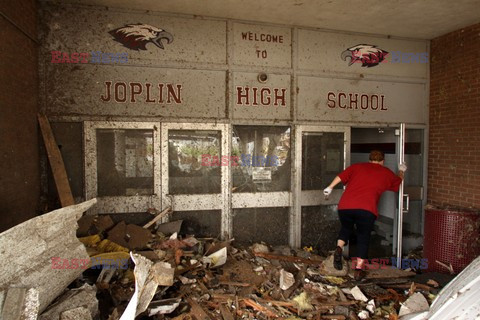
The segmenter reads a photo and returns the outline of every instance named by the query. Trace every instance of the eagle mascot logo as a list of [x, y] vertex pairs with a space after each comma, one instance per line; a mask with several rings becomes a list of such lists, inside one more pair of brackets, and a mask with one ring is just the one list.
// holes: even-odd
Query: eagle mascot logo
[[165, 30], [150, 25], [138, 23], [140, 24], [130, 24], [123, 27], [119, 28], [109, 31], [109, 32], [114, 38], [114, 39], [122, 44], [126, 47], [133, 50], [146, 50], [147, 43], [152, 43], [158, 47], [164, 50], [164, 46], [161, 40], [166, 40], [167, 44], [173, 43], [173, 36]]
[[342, 60], [346, 61], [347, 58], [350, 58], [349, 66], [355, 63], [362, 63], [362, 67], [372, 67], [377, 65], [384, 60], [388, 53], [388, 52], [377, 47], [373, 45], [364, 44], [360, 44], [347, 49], [341, 53]]

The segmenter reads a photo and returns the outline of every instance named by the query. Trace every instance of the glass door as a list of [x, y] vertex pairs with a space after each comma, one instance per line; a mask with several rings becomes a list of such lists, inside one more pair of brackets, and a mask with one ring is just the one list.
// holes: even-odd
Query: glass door
[[161, 208], [160, 193], [160, 172], [159, 167], [160, 159], [158, 123], [144, 122], [122, 122], [86, 121], [84, 125], [85, 169], [85, 200], [97, 198], [97, 205], [90, 209], [89, 213], [122, 213], [145, 212], [149, 208]]
[[402, 125], [398, 127], [362, 128], [352, 128], [351, 155], [351, 163], [367, 162], [369, 153], [373, 148], [385, 152], [385, 166], [397, 174], [398, 170], [398, 163], [404, 160], [408, 166], [403, 185], [399, 193], [389, 192], [383, 193], [378, 204], [379, 215], [372, 234], [369, 256], [377, 257], [388, 257], [406, 253], [422, 244], [424, 188], [424, 129], [406, 128]]
[[237, 241], [243, 243], [265, 242], [274, 245], [289, 245], [289, 224], [292, 205], [291, 188], [291, 127], [285, 126], [237, 125], [232, 125], [231, 156], [232, 184], [231, 188], [232, 222], [232, 236]]
[[[370, 151], [376, 149], [384, 152], [385, 156], [384, 162], [384, 166], [396, 173], [398, 172], [399, 154], [398, 146], [399, 140], [399, 129], [394, 127], [378, 127], [376, 128], [352, 128], [351, 155], [351, 164], [362, 162], [368, 162]], [[398, 194], [393, 192], [384, 192], [380, 198], [378, 206], [379, 215], [376, 221], [371, 237], [369, 249], [369, 256], [376, 257], [389, 257], [395, 253], [396, 235], [396, 224], [398, 205]], [[352, 238], [350, 248], [355, 254], [355, 238]]]
[[162, 208], [172, 207], [173, 213], [169, 220], [183, 220], [181, 232], [202, 237], [216, 237], [223, 238], [228, 237], [229, 232], [228, 183], [229, 167], [226, 162], [228, 146], [227, 133], [227, 125], [223, 124], [163, 123], [161, 136], [162, 156]]
[[337, 206], [343, 190], [339, 184], [326, 200], [323, 194], [323, 190], [349, 163], [350, 127], [335, 127], [299, 126], [296, 133], [296, 139], [297, 145], [295, 158], [296, 158], [295, 190], [297, 195], [295, 203], [295, 214], [293, 218], [292, 229], [293, 239], [291, 246], [311, 246], [325, 256], [328, 251], [335, 248], [337, 235], [340, 227], [337, 214]]

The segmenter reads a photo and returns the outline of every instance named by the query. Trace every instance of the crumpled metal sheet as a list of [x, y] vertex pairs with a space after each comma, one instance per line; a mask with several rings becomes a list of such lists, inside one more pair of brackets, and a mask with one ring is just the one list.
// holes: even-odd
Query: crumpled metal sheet
[[153, 298], [159, 285], [169, 285], [173, 284], [174, 268], [169, 267], [169, 263], [161, 262], [154, 263], [148, 259], [138, 254], [131, 253], [131, 257], [135, 264], [134, 274], [135, 276], [135, 291], [120, 320], [134, 320], [136, 316], [145, 311]]
[[451, 319], [462, 320], [477, 319], [480, 312], [480, 257], [477, 258], [449, 283], [442, 289], [430, 307], [430, 311], [421, 313], [407, 315], [399, 319], [403, 320], [434, 320]]

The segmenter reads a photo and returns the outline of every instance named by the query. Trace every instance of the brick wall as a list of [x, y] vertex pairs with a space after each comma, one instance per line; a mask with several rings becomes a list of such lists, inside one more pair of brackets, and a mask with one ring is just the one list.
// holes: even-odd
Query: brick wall
[[40, 192], [39, 163], [39, 139], [36, 116], [38, 108], [38, 69], [37, 54], [38, 46], [30, 37], [37, 39], [36, 1], [32, 0], [0, 1], [0, 37], [2, 41], [0, 49], [0, 150], [0, 232], [36, 215]]
[[428, 202], [433, 205], [480, 209], [480, 61], [479, 57], [480, 47], [480, 23], [472, 26], [450, 33], [432, 40], [431, 47], [430, 127], [429, 170], [428, 179]]

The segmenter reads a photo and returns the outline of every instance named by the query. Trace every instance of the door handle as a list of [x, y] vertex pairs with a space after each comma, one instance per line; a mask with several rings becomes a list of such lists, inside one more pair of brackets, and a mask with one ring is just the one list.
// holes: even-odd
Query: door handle
[[403, 200], [404, 204], [403, 209], [403, 213], [408, 213], [409, 209], [409, 195], [407, 194], [403, 194]]

